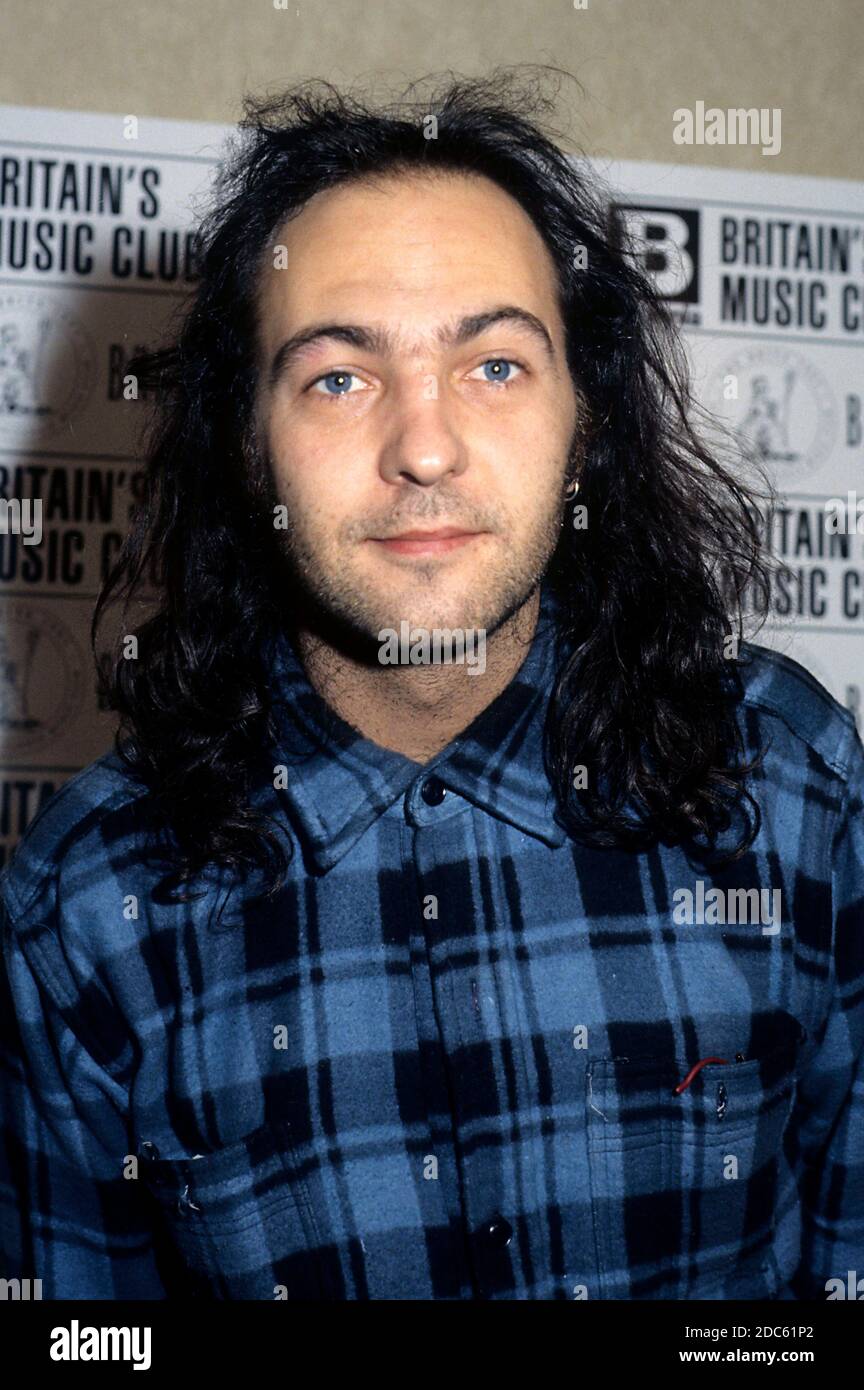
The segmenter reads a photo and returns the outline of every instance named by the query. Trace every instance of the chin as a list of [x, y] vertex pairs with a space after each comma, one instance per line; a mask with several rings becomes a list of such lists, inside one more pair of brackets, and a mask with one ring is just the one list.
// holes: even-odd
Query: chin
[[383, 597], [373, 605], [375, 612], [385, 616], [382, 625], [393, 626], [406, 619], [411, 625], [425, 628], [476, 626], [478, 618], [490, 611], [489, 603], [478, 597], [477, 588], [467, 584], [448, 590], [437, 590], [420, 580], [413, 584]]

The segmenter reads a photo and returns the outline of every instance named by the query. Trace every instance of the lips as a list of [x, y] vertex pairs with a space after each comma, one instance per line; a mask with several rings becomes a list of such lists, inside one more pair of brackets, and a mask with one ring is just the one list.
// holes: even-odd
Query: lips
[[443, 553], [457, 548], [470, 542], [483, 533], [467, 531], [457, 527], [443, 527], [435, 530], [407, 530], [392, 537], [372, 538], [374, 542], [395, 553], [411, 555]]
[[446, 527], [437, 529], [423, 530], [419, 529], [409, 530], [399, 533], [395, 536], [380, 539], [406, 540], [411, 539], [447, 539], [462, 535], [469, 535], [478, 534], [458, 527]]

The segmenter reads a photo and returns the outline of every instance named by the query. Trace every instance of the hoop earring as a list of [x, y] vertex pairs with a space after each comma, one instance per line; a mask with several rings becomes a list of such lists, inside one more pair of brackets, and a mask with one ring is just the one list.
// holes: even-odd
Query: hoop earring
[[575, 479], [570, 482], [565, 490], [565, 498], [571, 499], [575, 497], [579, 489], [579, 483], [578, 479]]

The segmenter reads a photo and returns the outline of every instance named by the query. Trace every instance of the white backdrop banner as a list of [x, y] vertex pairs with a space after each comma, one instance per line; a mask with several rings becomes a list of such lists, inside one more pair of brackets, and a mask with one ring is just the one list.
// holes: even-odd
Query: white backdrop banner
[[[97, 704], [88, 628], [98, 588], [117, 552], [142, 480], [140, 437], [147, 402], [129, 398], [125, 366], [137, 348], [162, 342], [196, 277], [194, 230], [228, 129], [217, 125], [0, 106], [0, 502], [4, 503], [0, 541], [0, 863], [4, 861], [37, 811], [64, 781], [111, 746], [116, 720]], [[769, 623], [758, 638], [800, 660], [860, 720], [864, 623], [864, 458], [861, 367], [864, 344], [864, 183], [638, 163], [598, 164], [598, 172], [615, 187], [614, 214], [630, 233], [684, 330], [697, 395], [766, 465], [781, 493], [776, 508], [761, 517], [782, 566], [775, 579]], [[41, 526], [24, 503], [41, 501]]]
[[759, 518], [779, 564], [773, 579], [770, 612], [757, 640], [800, 661], [855, 715], [860, 731], [864, 621], [864, 354], [864, 183], [640, 163], [617, 163], [600, 169], [616, 190], [616, 213], [628, 228], [685, 333], [696, 398], [737, 435], [743, 452], [759, 460], [779, 492], [774, 508], [760, 507]]

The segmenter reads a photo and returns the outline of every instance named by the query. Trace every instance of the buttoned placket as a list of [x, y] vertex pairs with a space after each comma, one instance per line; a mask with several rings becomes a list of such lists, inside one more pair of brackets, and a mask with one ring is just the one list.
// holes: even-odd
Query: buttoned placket
[[[453, 1173], [446, 1175], [451, 1210], [457, 1213], [470, 1259], [474, 1298], [519, 1292], [521, 1269], [514, 1269], [514, 1226], [505, 1211], [501, 1180], [501, 1164], [510, 1160], [497, 1146], [476, 1141], [483, 1125], [495, 1127], [500, 1090], [507, 1083], [501, 1073], [501, 1041], [513, 1066], [520, 1067], [521, 1054], [503, 1027], [494, 995], [481, 996], [476, 985], [479, 969], [465, 968], [465, 955], [475, 957], [479, 968], [483, 946], [483, 922], [465, 918], [471, 907], [471, 895], [457, 896], [448, 885], [448, 868], [454, 864], [456, 873], [467, 872], [460, 848], [466, 825], [463, 819], [479, 813], [468, 801], [446, 787], [446, 768], [421, 776], [405, 795], [405, 815], [410, 829], [412, 862], [421, 901], [434, 898], [437, 915], [420, 917], [426, 959], [422, 986], [428, 990], [451, 1107]], [[532, 1218], [522, 1213], [523, 1233], [530, 1250]], [[521, 1073], [513, 1083], [521, 1096], [528, 1081]], [[460, 958], [461, 969], [451, 967], [453, 952]]]

